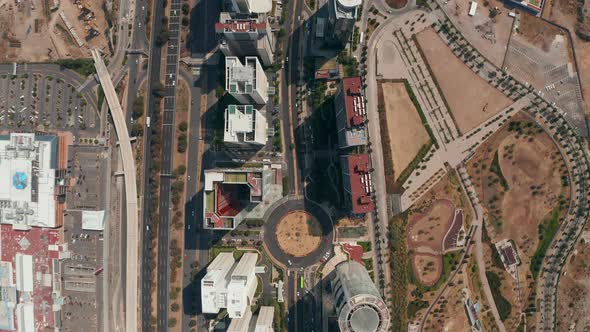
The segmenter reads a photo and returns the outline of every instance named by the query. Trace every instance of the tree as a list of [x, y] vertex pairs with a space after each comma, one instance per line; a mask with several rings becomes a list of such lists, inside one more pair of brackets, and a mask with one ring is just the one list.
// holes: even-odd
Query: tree
[[185, 2], [182, 6], [182, 12], [184, 15], [188, 15], [190, 8], [188, 4], [186, 3]]
[[179, 165], [173, 172], [175, 177], [177, 177], [185, 174], [186, 172], [186, 166], [184, 165]]
[[175, 327], [177, 323], [177, 320], [174, 318], [169, 318], [168, 325], [168, 327]]
[[187, 26], [189, 25], [190, 21], [188, 17], [184, 16], [183, 18], [182, 16], [181, 24], [186, 27]]
[[175, 304], [174, 302], [171, 306], [171, 310], [174, 312], [178, 312], [178, 311], [180, 308], [179, 304], [175, 302]]
[[160, 98], [164, 97], [165, 93], [165, 89], [163, 84], [161, 83], [163, 82], [157, 82], [152, 90], [152, 94], [156, 97]]
[[186, 132], [186, 131], [188, 127], [188, 125], [186, 121], [182, 121], [179, 125], [179, 130], [182, 132]]

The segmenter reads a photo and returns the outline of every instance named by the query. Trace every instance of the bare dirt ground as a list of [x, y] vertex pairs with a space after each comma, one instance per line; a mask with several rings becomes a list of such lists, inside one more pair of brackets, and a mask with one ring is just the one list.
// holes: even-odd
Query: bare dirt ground
[[408, 2], [408, 0], [386, 0], [386, 3], [391, 7], [395, 9], [400, 9], [406, 6]]
[[[590, 245], [587, 241], [581, 240], [576, 245], [574, 251], [568, 259], [564, 269], [564, 273], [561, 278], [558, 289], [558, 331], [587, 331], [590, 327]], [[588, 233], [588, 226], [584, 232]]]
[[442, 257], [439, 255], [421, 254], [413, 255], [414, 272], [416, 276], [423, 285], [430, 286], [434, 285], [439, 279], [441, 275], [443, 266]]
[[[521, 131], [510, 129], [510, 123], [500, 130], [479, 148], [466, 167], [476, 188], [478, 195], [486, 210], [486, 227], [490, 244], [506, 239], [512, 239], [516, 245], [521, 262], [518, 269], [524, 307], [531, 289], [526, 286], [534, 281], [530, 272], [531, 260], [539, 243], [538, 227], [549, 216], [551, 211], [559, 205], [559, 201], [567, 200], [567, 192], [562, 187], [561, 177], [565, 168], [557, 149], [548, 136], [537, 127], [520, 115], [516, 115], [511, 122], [520, 124]], [[516, 327], [518, 323], [518, 311], [525, 309], [520, 307], [515, 279], [506, 272], [501, 264], [494, 264], [492, 258], [492, 249], [484, 244], [484, 254], [486, 258], [486, 269], [497, 273], [502, 281], [502, 294], [513, 306], [512, 313], [505, 322], [506, 326]], [[497, 162], [493, 161], [497, 155]]]
[[446, 200], [438, 200], [433, 202], [423, 213], [413, 215], [409, 220], [408, 227], [408, 244], [410, 247], [425, 246], [437, 251], [442, 251], [442, 242], [445, 235], [452, 222], [455, 208], [451, 202]]
[[[23, 0], [18, 7], [14, 1], [5, 2], [0, 8], [0, 31], [5, 32], [0, 39], [0, 61], [10, 61], [14, 60], [32, 62], [51, 60], [62, 58], [71, 58], [90, 57], [90, 48], [106, 49], [108, 42], [104, 33], [108, 27], [102, 7], [102, 1], [88, 1], [83, 4], [95, 15], [91, 18], [79, 17], [82, 11], [71, 0], [61, 1], [59, 9], [46, 12], [42, 1]], [[63, 10], [69, 22], [85, 45], [80, 47], [75, 43], [60, 15]], [[99, 32], [100, 34], [87, 42], [85, 39], [91, 28]], [[54, 4], [50, 1], [50, 7]]]
[[520, 24], [518, 29], [519, 33], [518, 35], [530, 43], [548, 53], [556, 35], [563, 35], [563, 31], [559, 28], [531, 15], [521, 14]]
[[448, 104], [451, 112], [460, 131], [464, 133], [474, 128], [512, 103], [512, 101], [477, 75], [459, 59], [455, 56], [434, 30], [430, 28], [415, 35], [438, 84]]
[[573, 47], [575, 48], [578, 68], [578, 72], [581, 81], [583, 98], [587, 106], [590, 99], [590, 42], [585, 41], [578, 38], [575, 32], [576, 12], [574, 0], [552, 0], [546, 3], [544, 12], [543, 13], [545, 18], [566, 28], [570, 31], [573, 42]]
[[277, 227], [276, 234], [279, 246], [285, 253], [297, 257], [302, 257], [309, 254], [319, 247], [321, 239], [321, 229], [317, 220], [312, 216], [304, 211], [291, 211], [280, 221]]
[[464, 309], [464, 294], [463, 289], [468, 286], [467, 280], [465, 272], [465, 268], [462, 268], [453, 283], [446, 291], [444, 296], [444, 300], [439, 301], [434, 310], [438, 310], [435, 317], [433, 313], [427, 320], [424, 330], [427, 331], [438, 332], [442, 331], [447, 332], [466, 332], [471, 331], [466, 313]]
[[428, 143], [429, 137], [422, 123], [418, 113], [407, 92], [403, 82], [384, 82], [380, 84], [383, 93], [384, 103], [390, 148], [392, 153], [394, 173], [397, 177], [410, 163], [424, 144]]
[[[508, 15], [508, 11], [503, 5], [502, 1], [490, 0], [487, 7], [484, 6], [485, 3], [480, 2], [477, 10], [475, 16], [468, 16], [468, 13], [471, 1], [467, 0], [455, 0], [442, 5], [454, 21], [465, 38], [484, 56], [497, 66], [501, 66], [503, 61], [514, 19]], [[501, 8], [501, 13], [497, 15], [494, 19], [489, 19], [489, 10], [495, 7]]]

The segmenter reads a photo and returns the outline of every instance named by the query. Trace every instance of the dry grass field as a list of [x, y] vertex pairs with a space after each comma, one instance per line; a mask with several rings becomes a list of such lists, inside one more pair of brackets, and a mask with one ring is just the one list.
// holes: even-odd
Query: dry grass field
[[281, 220], [277, 226], [276, 234], [279, 246], [285, 253], [297, 257], [302, 257], [309, 254], [319, 247], [321, 239], [321, 227], [317, 220], [305, 211], [291, 211]]
[[417, 254], [413, 256], [413, 260], [414, 272], [416, 276], [423, 285], [430, 286], [434, 285], [438, 281], [442, 273], [443, 263], [441, 255], [421, 254]]
[[394, 173], [396, 178], [410, 163], [424, 144], [428, 143], [429, 137], [427, 132], [422, 123], [419, 115], [407, 92], [403, 82], [384, 82], [380, 84], [382, 90], [384, 102], [390, 149], [392, 153]]
[[451, 202], [446, 200], [436, 200], [422, 213], [413, 215], [410, 219], [408, 225], [408, 246], [413, 247], [426, 246], [436, 251], [442, 251], [442, 241], [450, 226], [453, 219], [455, 208]]
[[576, 331], [587, 331], [590, 327], [590, 244], [583, 240], [576, 244], [573, 254], [569, 257], [564, 269], [565, 273], [561, 277], [558, 289], [558, 325], [561, 331], [571, 328]]
[[[517, 300], [516, 281], [503, 270], [501, 263], [495, 262], [490, 248], [484, 246], [484, 253], [490, 266], [486, 267], [498, 274], [503, 281], [501, 289], [503, 295], [515, 308], [524, 309], [527, 305], [526, 300], [531, 290], [527, 285], [533, 282], [533, 257], [539, 257], [537, 252], [541, 243], [538, 229], [549, 229], [552, 223], [556, 224], [564, 212], [558, 208], [566, 204], [568, 195], [562, 184], [562, 176], [565, 172], [565, 166], [557, 149], [547, 134], [520, 115], [516, 115], [505, 127], [501, 129], [476, 151], [475, 155], [468, 164], [467, 168], [488, 216], [486, 220], [486, 227], [491, 245], [503, 239], [512, 239], [516, 245], [521, 261], [519, 268], [519, 276], [523, 298], [522, 308]], [[511, 314], [505, 323], [507, 327], [518, 324], [518, 310], [513, 309]], [[545, 236], [546, 241], [550, 241], [550, 234]]]
[[417, 41], [440, 88], [449, 106], [450, 110], [459, 129], [462, 133], [466, 133], [511, 104], [512, 101], [477, 75], [472, 70], [456, 57], [433, 29], [429, 28], [416, 35]]
[[442, 331], [449, 332], [467, 332], [471, 331], [466, 313], [464, 307], [464, 298], [465, 298], [463, 289], [468, 286], [465, 280], [465, 268], [463, 268], [460, 275], [456, 279], [453, 285], [446, 290], [444, 296], [444, 301], [439, 301], [433, 310], [438, 310], [436, 317], [432, 313], [428, 318], [423, 331], [434, 332], [438, 332]]

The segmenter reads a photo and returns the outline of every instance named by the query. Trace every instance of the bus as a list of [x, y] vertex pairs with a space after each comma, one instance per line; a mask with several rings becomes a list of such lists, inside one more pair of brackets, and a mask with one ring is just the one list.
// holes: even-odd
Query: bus
[[300, 288], [303, 289], [304, 287], [304, 278], [302, 275], [300, 278]]

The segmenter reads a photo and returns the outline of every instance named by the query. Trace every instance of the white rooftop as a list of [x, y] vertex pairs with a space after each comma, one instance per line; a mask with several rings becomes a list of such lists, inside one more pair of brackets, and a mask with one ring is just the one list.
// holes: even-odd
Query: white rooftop
[[0, 136], [0, 223], [12, 224], [15, 229], [28, 229], [32, 226], [43, 227], [57, 227], [55, 211], [56, 206], [55, 193], [55, 172], [57, 161], [57, 136], [36, 136], [31, 133], [12, 133], [14, 134]]
[[96, 211], [84, 210], [82, 213], [82, 230], [91, 230], [100, 231], [104, 230], [105, 220], [105, 211], [103, 210]]
[[260, 14], [270, 12], [272, 9], [272, 0], [248, 0], [249, 8], [251, 13], [256, 13]]
[[266, 144], [267, 138], [266, 132], [268, 126], [266, 118], [262, 113], [251, 105], [229, 105], [225, 112], [224, 141], [230, 143], [249, 143], [262, 145]]

